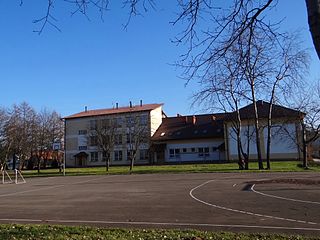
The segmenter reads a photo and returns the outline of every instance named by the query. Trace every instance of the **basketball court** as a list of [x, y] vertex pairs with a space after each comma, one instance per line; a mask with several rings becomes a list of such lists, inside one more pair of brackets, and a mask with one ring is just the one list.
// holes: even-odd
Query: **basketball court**
[[[301, 234], [320, 235], [320, 185], [315, 182], [320, 180], [319, 173], [203, 173], [199, 174], [157, 174], [89, 176], [75, 176], [40, 178], [28, 178], [24, 184], [1, 184], [0, 191], [1, 223], [21, 223], [83, 225], [89, 225], [115, 228], [120, 227], [197, 229], [219, 231], [223, 230], [229, 231], [271, 232]], [[302, 181], [294, 182], [287, 181], [295, 178]], [[286, 181], [272, 181], [282, 179]]]

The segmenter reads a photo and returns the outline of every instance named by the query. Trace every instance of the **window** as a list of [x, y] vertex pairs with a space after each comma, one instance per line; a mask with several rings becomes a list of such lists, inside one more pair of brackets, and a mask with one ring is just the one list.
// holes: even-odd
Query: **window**
[[191, 148], [191, 152], [195, 153], [193, 152], [195, 152], [195, 148]]
[[171, 159], [172, 158], [174, 157], [174, 149], [169, 149], [169, 153]]
[[180, 149], [175, 149], [175, 155], [179, 155], [180, 153]]
[[178, 158], [180, 157], [180, 149], [169, 149], [169, 152], [170, 158], [175, 158], [173, 157]]
[[121, 150], [117, 150], [115, 151], [114, 152], [114, 161], [122, 161], [123, 159], [123, 155]]
[[203, 154], [204, 150], [203, 148], [198, 148], [198, 156], [202, 157], [203, 155], [204, 157], [204, 152]]
[[131, 143], [131, 134], [127, 133], [126, 136], [127, 141], [126, 139], [127, 144], [128, 143]]
[[78, 134], [81, 135], [86, 135], [87, 134], [87, 130], [79, 130]]
[[130, 117], [126, 117], [126, 125], [128, 126], [132, 126], [134, 123], [134, 119], [131, 115]]
[[202, 147], [200, 148], [198, 148], [198, 156], [200, 157], [207, 156], [211, 155], [209, 153], [209, 147], [203, 147], [205, 148]]
[[106, 128], [110, 126], [110, 119], [102, 119], [101, 122], [101, 126], [104, 128]]
[[139, 121], [141, 126], [142, 125], [147, 125], [148, 121], [148, 116], [146, 115], [141, 115]]
[[87, 146], [79, 146], [79, 150], [81, 151], [82, 150], [87, 150]]
[[204, 150], [205, 156], [209, 156], [210, 155], [209, 152], [209, 147], [205, 147]]
[[182, 153], [184, 153], [188, 152], [187, 151], [186, 147], [185, 149], [184, 147], [182, 151], [184, 152]]
[[134, 158], [135, 150], [128, 150], [127, 153], [127, 161], [130, 161], [132, 158], [133, 156]]
[[115, 126], [118, 127], [122, 127], [123, 121], [121, 117], [119, 117], [115, 119]]
[[105, 162], [106, 162], [109, 157], [110, 160], [110, 154], [107, 152], [103, 151], [102, 154], [102, 161]]
[[141, 160], [148, 160], [149, 159], [148, 150], [146, 149], [142, 149], [139, 151], [140, 159]]
[[119, 144], [117, 145], [122, 144], [122, 134], [116, 134], [114, 137], [115, 144]]
[[98, 142], [98, 140], [97, 136], [90, 136], [90, 146], [97, 146]]
[[90, 120], [90, 130], [96, 130], [97, 128], [97, 120]]
[[98, 160], [98, 152], [91, 152], [90, 155], [90, 161], [93, 162], [97, 162]]

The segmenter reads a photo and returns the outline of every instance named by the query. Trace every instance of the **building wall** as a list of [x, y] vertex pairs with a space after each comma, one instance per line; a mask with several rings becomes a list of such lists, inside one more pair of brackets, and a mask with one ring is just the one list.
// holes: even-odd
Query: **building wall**
[[218, 150], [218, 147], [225, 141], [222, 139], [203, 139], [201, 140], [181, 140], [169, 141], [166, 146], [165, 153], [165, 162], [171, 163], [178, 162], [197, 162], [197, 161], [201, 162], [206, 161], [221, 161], [225, 160], [225, 153]]
[[[286, 121], [279, 119], [274, 120], [271, 132], [272, 137], [271, 140], [270, 159], [298, 159], [300, 153], [297, 145], [300, 135], [298, 123], [294, 121]], [[244, 152], [248, 152], [246, 151], [249, 144], [249, 159], [257, 159], [256, 142], [254, 123], [251, 121], [245, 121], [242, 123], [241, 134], [241, 139], [242, 145]], [[225, 140], [227, 145], [226, 158], [229, 160], [238, 160], [237, 140], [236, 133], [232, 127], [231, 123], [225, 123]], [[262, 158], [266, 160], [267, 146], [267, 125], [266, 121], [260, 121], [261, 131], [260, 129], [261, 141], [260, 140], [262, 154]]]
[[[65, 149], [66, 157], [66, 165], [70, 167], [78, 165], [75, 159], [75, 155], [81, 152], [88, 154], [87, 160], [84, 164], [87, 166], [101, 166], [105, 165], [105, 161], [103, 161], [103, 155], [101, 150], [99, 150], [97, 146], [90, 146], [89, 142], [90, 130], [90, 120], [95, 120], [121, 118], [122, 120], [122, 126], [117, 128], [116, 133], [122, 135], [122, 144], [114, 145], [110, 157], [112, 165], [127, 165], [131, 162], [128, 159], [127, 152], [130, 148], [130, 146], [127, 142], [127, 134], [130, 130], [130, 128], [127, 124], [126, 120], [129, 116], [139, 120], [140, 116], [145, 116], [147, 120], [144, 131], [146, 131], [149, 138], [144, 141], [138, 148], [135, 163], [140, 164], [145, 164], [150, 161], [139, 154], [141, 149], [141, 155], [146, 155], [146, 151], [149, 149], [151, 137], [160, 125], [162, 120], [162, 108], [160, 107], [152, 111], [136, 112], [129, 113], [131, 112], [101, 116], [90, 117], [71, 119], [66, 119], [66, 151]], [[122, 160], [115, 159], [115, 152], [122, 151]], [[86, 130], [86, 134], [79, 133]], [[97, 153], [97, 157], [92, 155]]]
[[158, 129], [162, 122], [162, 107], [158, 107], [150, 112], [150, 130], [151, 136], [153, 136], [157, 129]]

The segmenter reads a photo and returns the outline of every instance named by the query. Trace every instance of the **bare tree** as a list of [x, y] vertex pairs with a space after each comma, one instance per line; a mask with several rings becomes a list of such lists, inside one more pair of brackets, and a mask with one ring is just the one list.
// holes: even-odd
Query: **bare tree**
[[[300, 127], [302, 131], [302, 137], [296, 141], [297, 146], [299, 147], [303, 154], [303, 167], [306, 168], [308, 167], [308, 146], [319, 138], [320, 138], [320, 81], [318, 81], [317, 84], [313, 84], [308, 88], [304, 88], [296, 89], [295, 95], [290, 99], [291, 101], [290, 105], [300, 111], [302, 115], [300, 119]], [[314, 92], [315, 88], [316, 90], [316, 94], [309, 94]]]
[[36, 112], [28, 103], [24, 102], [18, 105], [13, 105], [12, 109], [9, 110], [9, 119], [6, 125], [6, 135], [10, 142], [10, 153], [13, 159], [13, 168], [15, 168], [17, 157], [19, 158], [20, 162], [20, 168], [23, 168], [24, 164], [30, 157], [33, 144], [32, 140], [35, 133], [33, 128], [36, 117]]
[[[204, 47], [204, 55], [200, 53], [199, 55], [195, 54], [194, 60], [199, 61], [200, 65], [206, 65], [211, 58], [202, 58], [207, 54], [212, 55], [210, 52], [213, 45], [219, 43], [221, 39], [227, 40], [231, 44], [247, 30], [257, 23], [261, 24], [268, 28], [273, 24], [268, 24], [268, 20], [264, 18], [270, 11], [277, 6], [279, 0], [265, 0], [261, 1], [255, 0], [234, 0], [225, 8], [221, 8], [219, 1], [209, 0], [177, 0], [178, 8], [177, 18], [171, 23], [174, 25], [181, 23], [184, 27], [184, 31], [178, 35], [175, 42], [178, 43], [187, 42], [190, 47], [186, 54], [186, 56], [195, 50], [199, 46]], [[65, 0], [64, 2], [72, 8], [72, 15], [79, 13], [89, 19], [88, 9], [96, 9], [103, 21], [104, 15], [108, 10], [111, 0], [98, 0], [94, 1], [80, 0]], [[320, 0], [305, 0], [307, 8], [309, 26], [313, 40], [314, 45], [320, 60]], [[156, 0], [124, 0], [123, 7], [128, 13], [128, 19], [124, 26], [127, 27], [132, 17], [141, 15], [151, 9], [156, 9]], [[57, 21], [54, 15], [56, 0], [47, 0], [48, 3], [43, 16], [33, 21], [40, 26], [35, 32], [41, 34], [47, 25], [51, 26], [60, 31]], [[200, 36], [202, 31], [197, 28], [210, 18], [210, 24], [204, 24], [206, 29], [211, 26], [215, 26], [212, 31], [205, 31], [207, 34]], [[232, 34], [225, 34], [233, 25], [236, 21], [242, 25]], [[20, 0], [20, 6], [23, 5], [24, 0]], [[223, 54], [223, 50], [216, 53]]]
[[141, 148], [139, 147], [145, 143], [148, 143], [150, 136], [148, 136], [148, 128], [147, 119], [143, 117], [145, 116], [143, 115], [133, 115], [127, 118], [127, 137], [128, 153], [127, 153], [130, 160], [130, 167], [129, 169], [130, 173], [132, 172], [136, 158], [138, 150]]
[[115, 142], [115, 137], [117, 133], [117, 125], [113, 118], [104, 118], [97, 120], [96, 126], [94, 130], [89, 130], [89, 138], [93, 138], [95, 139], [95, 143], [100, 151], [102, 151], [103, 157], [104, 160], [105, 158], [106, 164], [106, 171], [109, 171], [111, 158], [111, 154], [114, 148]]
[[37, 114], [32, 136], [35, 136], [32, 142], [33, 147], [33, 155], [36, 159], [38, 172], [40, 172], [41, 167], [42, 163], [45, 169], [49, 156], [51, 156], [53, 152], [53, 143], [60, 141], [63, 137], [63, 124], [60, 116], [56, 111], [51, 111], [44, 109]]
[[279, 40], [275, 41], [269, 41], [269, 49], [266, 51], [270, 52], [269, 58], [270, 66], [263, 89], [265, 90], [267, 99], [269, 96], [269, 102], [267, 122], [267, 148], [266, 157], [267, 169], [271, 169], [270, 162], [271, 142], [272, 136], [271, 132], [273, 125], [273, 103], [282, 96], [290, 97], [293, 88], [299, 88], [304, 81], [305, 74], [308, 68], [309, 57], [305, 49], [302, 49], [300, 45], [296, 40], [299, 37], [292, 35], [285, 35], [285, 38], [281, 38], [280, 47], [274, 46], [279, 44]]
[[11, 147], [11, 143], [10, 139], [7, 138], [6, 131], [6, 126], [8, 123], [8, 121], [9, 117], [7, 113], [7, 109], [3, 108], [0, 108], [0, 166], [2, 171], [5, 167], [6, 169], [6, 162], [8, 158], [8, 156], [10, 152]]
[[[241, 116], [239, 110], [241, 105], [249, 91], [243, 82], [243, 75], [239, 66], [243, 60], [241, 55], [237, 53], [238, 49], [235, 45], [231, 52], [230, 50], [216, 62], [210, 75], [208, 78], [201, 79], [199, 83], [201, 90], [194, 95], [194, 104], [198, 103], [206, 105], [209, 110], [214, 108], [227, 113], [234, 112], [229, 115], [228, 121], [230, 121], [232, 125], [232, 130], [236, 135], [238, 158], [239, 169], [245, 169], [245, 165], [243, 161], [243, 152], [241, 136], [242, 126]], [[233, 137], [232, 132], [229, 137]]]
[[0, 109], [0, 147], [2, 154], [2, 161], [3, 163], [9, 159], [9, 156], [12, 156], [13, 162], [13, 168], [16, 168], [16, 163], [19, 158], [20, 162], [20, 170], [24, 167], [26, 161], [30, 161], [34, 155], [37, 159], [38, 172], [40, 170], [40, 166], [41, 160], [45, 160], [47, 151], [52, 151], [52, 143], [57, 139], [62, 139], [63, 133], [63, 128], [62, 121], [60, 121], [60, 116], [55, 111], [51, 112], [45, 109], [38, 114], [28, 103], [24, 102], [18, 105], [13, 105], [12, 108], [4, 109]]

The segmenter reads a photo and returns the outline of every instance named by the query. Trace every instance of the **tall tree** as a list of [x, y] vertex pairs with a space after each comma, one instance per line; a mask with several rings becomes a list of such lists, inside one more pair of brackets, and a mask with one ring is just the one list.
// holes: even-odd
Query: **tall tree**
[[109, 171], [111, 158], [111, 154], [114, 148], [115, 142], [115, 138], [117, 133], [117, 129], [118, 127], [116, 122], [115, 119], [108, 117], [110, 118], [104, 118], [97, 120], [96, 128], [93, 130], [89, 130], [89, 138], [95, 138], [95, 141], [98, 148], [102, 153], [103, 160], [107, 161], [106, 162], [106, 171]]
[[[300, 119], [300, 129], [302, 130], [301, 139], [295, 140], [296, 144], [300, 149], [303, 155], [302, 157], [303, 167], [308, 168], [308, 146], [318, 139], [320, 138], [320, 80], [315, 84], [311, 84], [310, 87], [307, 87], [296, 89], [295, 94], [289, 101], [290, 107], [295, 108], [303, 113]], [[314, 94], [309, 94], [312, 92]]]
[[131, 115], [127, 120], [127, 131], [128, 157], [130, 161], [130, 167], [129, 169], [130, 173], [132, 172], [135, 162], [137, 154], [140, 149], [141, 145], [145, 143], [149, 144], [148, 142], [150, 138], [150, 136], [148, 136], [148, 125], [147, 123], [148, 121], [145, 115]]

